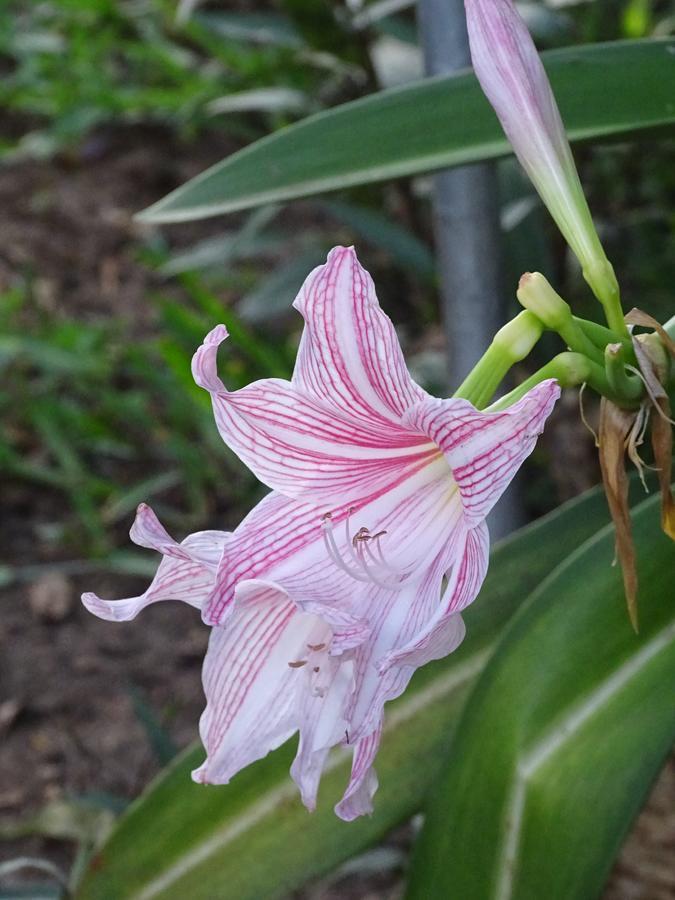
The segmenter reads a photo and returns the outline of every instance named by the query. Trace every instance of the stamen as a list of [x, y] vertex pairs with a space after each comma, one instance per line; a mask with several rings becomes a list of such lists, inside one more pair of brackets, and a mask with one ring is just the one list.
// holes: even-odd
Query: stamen
[[299, 668], [306, 665], [307, 664], [307, 660], [297, 660], [299, 661], [294, 661], [288, 662], [288, 666], [292, 668]]
[[382, 535], [386, 534], [386, 531], [381, 531], [374, 536], [376, 556], [370, 545], [367, 545], [366, 550], [376, 563], [380, 565], [392, 574], [401, 575], [385, 559], [379, 539]]
[[324, 542], [329, 556], [334, 563], [342, 570], [356, 580], [368, 582], [369, 578], [365, 577], [357, 570], [351, 569], [343, 560], [333, 534], [330, 514], [326, 514], [322, 519], [322, 523]]
[[326, 647], [325, 643], [314, 644], [307, 644], [308, 649], [314, 652], [318, 652], [322, 650]]
[[[387, 530], [381, 530], [372, 535], [369, 528], [362, 526], [352, 535], [350, 531], [350, 518], [356, 508], [350, 507], [344, 522], [344, 551], [339, 548], [333, 532], [332, 515], [329, 511], [321, 518], [324, 541], [329, 557], [339, 568], [357, 581], [374, 584], [390, 590], [400, 589], [412, 572], [397, 570], [386, 561], [379, 540], [387, 534]], [[374, 541], [376, 553], [370, 547]]]
[[386, 579], [380, 578], [373, 566], [368, 564], [365, 558], [365, 552], [367, 552], [375, 566], [379, 566], [379, 563], [370, 549], [368, 543], [370, 539], [370, 535], [362, 538], [357, 550], [359, 563], [364, 571], [371, 581], [380, 586], [387, 589], [401, 588], [401, 580], [403, 573], [396, 573], [389, 566], [388, 569], [399, 577], [392, 579]]

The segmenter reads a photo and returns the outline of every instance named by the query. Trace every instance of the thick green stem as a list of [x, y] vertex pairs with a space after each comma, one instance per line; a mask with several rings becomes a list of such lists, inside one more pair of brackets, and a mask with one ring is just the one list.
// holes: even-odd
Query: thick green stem
[[527, 311], [523, 311], [498, 331], [488, 349], [464, 381], [452, 396], [469, 400], [476, 408], [481, 409], [488, 403], [503, 379], [513, 365], [527, 356], [541, 335], [543, 327], [535, 315]]
[[602, 250], [597, 258], [583, 268], [584, 277], [603, 307], [607, 322], [611, 330], [617, 332], [621, 339], [628, 337], [629, 333], [624, 318], [623, 310], [621, 306], [619, 286], [612, 266]]
[[602, 324], [574, 316], [574, 320], [579, 329], [599, 348], [603, 351], [607, 344], [614, 343], [621, 343], [627, 351], [632, 350], [632, 344], [630, 338], [622, 338], [616, 333]]
[[629, 375], [626, 369], [626, 356], [622, 343], [608, 344], [605, 350], [605, 369], [608, 381], [613, 391], [626, 402], [636, 401], [644, 394], [644, 385], [638, 377]]
[[558, 355], [513, 390], [488, 407], [489, 412], [508, 408], [520, 399], [539, 383], [550, 378], [556, 379], [561, 387], [576, 387], [586, 382], [599, 393], [621, 406], [636, 406], [635, 401], [627, 401], [615, 392], [609, 382], [605, 372], [599, 365], [580, 354], [572, 352], [566, 352]]

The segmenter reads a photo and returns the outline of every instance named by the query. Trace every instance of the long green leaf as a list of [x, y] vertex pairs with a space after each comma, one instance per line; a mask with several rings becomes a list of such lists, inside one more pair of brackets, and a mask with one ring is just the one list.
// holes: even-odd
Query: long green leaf
[[284, 895], [311, 877], [327, 870], [372, 843], [419, 808], [422, 795], [438, 771], [452, 723], [456, 720], [469, 683], [482, 665], [502, 627], [532, 588], [555, 566], [608, 520], [604, 496], [596, 490], [565, 506], [497, 546], [492, 555], [491, 568], [481, 595], [466, 615], [468, 636], [463, 647], [449, 658], [421, 669], [403, 698], [387, 708], [386, 731], [377, 763], [381, 783], [374, 816], [346, 825], [333, 816], [332, 805], [345, 787], [349, 765], [345, 753], [335, 753], [323, 781], [319, 808], [311, 817], [299, 802], [287, 772], [295, 750], [293, 741], [239, 774], [226, 789], [192, 784], [189, 773], [203, 758], [201, 747], [190, 750], [167, 769], [121, 820], [113, 835], [91, 864], [77, 894], [78, 900], [113, 900], [161, 898], [239, 900], [260, 900]]
[[[434, 78], [386, 91], [317, 114], [273, 134], [236, 153], [179, 188], [139, 215], [148, 222], [172, 222], [200, 218], [259, 205], [500, 156], [510, 151], [500, 127], [470, 70], [454, 75]], [[542, 53], [571, 140], [601, 139], [674, 125], [673, 84], [675, 80], [675, 39], [660, 39], [589, 45]]]
[[640, 636], [633, 634], [625, 612], [620, 574], [611, 564], [614, 553], [614, 533], [608, 528], [580, 549], [536, 590], [514, 619], [465, 706], [443, 779], [435, 784], [434, 802], [415, 856], [410, 897], [428, 900], [455, 897], [465, 900], [582, 900], [598, 897], [621, 842], [675, 738], [675, 598], [672, 589], [675, 566], [675, 545], [660, 532], [658, 497], [641, 504], [634, 517], [637, 551], [640, 566]]

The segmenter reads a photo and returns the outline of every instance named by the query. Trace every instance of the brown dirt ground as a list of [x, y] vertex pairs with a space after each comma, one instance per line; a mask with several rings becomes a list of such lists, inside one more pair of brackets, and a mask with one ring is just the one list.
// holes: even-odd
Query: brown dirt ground
[[[200, 668], [208, 634], [194, 611], [174, 603], [152, 607], [136, 622], [111, 626], [87, 614], [77, 600], [81, 590], [94, 588], [103, 595], [123, 596], [140, 588], [137, 579], [92, 576], [65, 579], [51, 573], [39, 584], [23, 584], [2, 590], [0, 634], [0, 826], [40, 809], [47, 801], [100, 791], [126, 799], [135, 797], [160, 766], [148, 736], [133, 706], [132, 687], [158, 715], [161, 725], [178, 748], [194, 739], [202, 703]], [[221, 139], [204, 142], [197, 157], [194, 147], [168, 146], [169, 137], [159, 130], [131, 129], [98, 136], [78, 157], [47, 163], [28, 163], [0, 170], [0, 283], [9, 284], [17, 273], [31, 270], [43, 287], [45, 302], [86, 316], [106, 314], [110, 309], [135, 315], [140, 327], [153, 327], [144, 320], [142, 297], [152, 285], [152, 275], [135, 261], [136, 228], [130, 214], [228, 152]], [[675, 897], [675, 762], [670, 760], [614, 869], [604, 900], [664, 900]], [[298, 894], [302, 900], [335, 900], [345, 898], [393, 900], [401, 895], [400, 863], [409, 845], [410, 829], [403, 829], [391, 841], [398, 854], [375, 875], [361, 871], [321, 881]], [[12, 540], [18, 516], [43, 516], [46, 502], [38, 496], [26, 496], [25, 486], [4, 484], [1, 497], [3, 562], [36, 562], [40, 559], [22, 527], [20, 540]], [[0, 862], [22, 854], [39, 855], [67, 867], [72, 857], [71, 845], [41, 836], [4, 841]], [[565, 489], [572, 494], [586, 486], [592, 474]], [[572, 470], [589, 472], [588, 466], [575, 461]]]

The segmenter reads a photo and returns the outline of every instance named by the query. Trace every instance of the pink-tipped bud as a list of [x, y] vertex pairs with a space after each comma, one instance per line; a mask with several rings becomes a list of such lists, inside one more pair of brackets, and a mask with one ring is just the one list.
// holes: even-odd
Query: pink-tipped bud
[[581, 265], [585, 278], [603, 304], [618, 300], [618, 289], [612, 268], [600, 244], [580, 182], [558, 108], [542, 63], [526, 26], [511, 0], [464, 0], [473, 66], [483, 90], [494, 109], [517, 156]]

